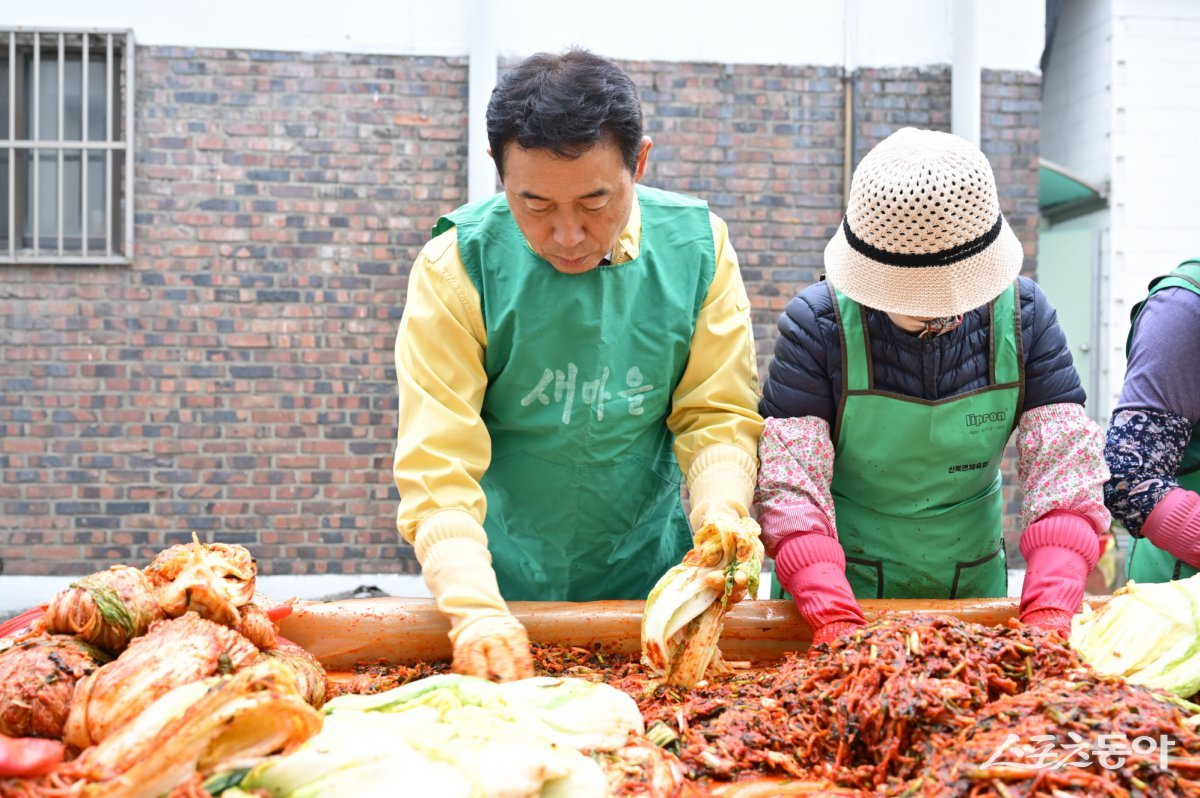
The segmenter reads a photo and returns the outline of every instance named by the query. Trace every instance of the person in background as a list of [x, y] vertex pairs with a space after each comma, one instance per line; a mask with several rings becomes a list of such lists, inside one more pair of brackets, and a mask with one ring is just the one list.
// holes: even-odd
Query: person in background
[[829, 642], [865, 624], [859, 599], [1006, 597], [1006, 558], [1002, 537], [1001, 457], [1015, 428], [1023, 490], [1020, 548], [1028, 564], [1019, 607], [1022, 622], [1066, 633], [1100, 552], [1099, 535], [1110, 526], [1101, 491], [1106, 478], [1102, 430], [1083, 413], [1084, 394], [1054, 309], [1035, 283], [1019, 276], [1024, 252], [1001, 213], [992, 169], [978, 147], [947, 133], [907, 128], [894, 133], [871, 150], [855, 171], [845, 217], [824, 252], [826, 281], [809, 286], [790, 302], [784, 313], [760, 408], [766, 420], [760, 446], [761, 469], [756, 500], [766, 551], [775, 558], [775, 575], [814, 632], [814, 644]]
[[1147, 298], [1133, 308], [1127, 348], [1128, 362], [1123, 388], [1109, 425], [1105, 455], [1112, 476], [1105, 486], [1106, 502], [1116, 518], [1124, 525], [1133, 539], [1126, 561], [1126, 577], [1138, 582], [1162, 582], [1194, 575], [1200, 565], [1200, 437], [1196, 432], [1200, 425], [1200, 260], [1188, 260], [1170, 274], [1151, 281]]
[[[757, 471], [758, 385], [747, 295], [725, 224], [701, 200], [640, 186], [651, 150], [635, 85], [616, 64], [586, 51], [533, 55], [501, 78], [486, 109], [490, 149], [504, 193], [460, 208], [437, 221], [433, 237], [415, 260], [395, 349], [399, 395], [399, 431], [393, 471], [400, 498], [397, 528], [414, 549], [439, 608], [450, 620], [456, 671], [500, 680], [532, 675], [529, 640], [505, 600], [641, 599], [693, 543], [681, 500], [681, 469], [690, 492], [692, 527], [711, 522], [735, 527], [749, 513]], [[743, 587], [750, 579], [747, 564], [734, 580]]]

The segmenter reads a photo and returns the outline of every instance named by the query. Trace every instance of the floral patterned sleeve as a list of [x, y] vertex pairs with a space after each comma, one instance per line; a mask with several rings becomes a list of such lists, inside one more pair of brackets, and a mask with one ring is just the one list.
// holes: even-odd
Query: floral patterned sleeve
[[815, 416], [766, 419], [759, 447], [760, 467], [755, 500], [765, 548], [768, 556], [773, 556], [780, 543], [795, 532], [818, 532], [836, 538], [834, 506], [830, 486], [833, 475], [834, 450], [827, 421]]
[[1046, 513], [1057, 510], [1074, 512], [1086, 518], [1098, 534], [1108, 532], [1112, 519], [1105, 506], [1103, 486], [1110, 476], [1104, 458], [1104, 436], [1100, 427], [1086, 415], [1082, 406], [1074, 403], [1061, 403], [1041, 406], [1022, 414], [1018, 427], [1017, 446], [1019, 455], [1018, 476], [1023, 489], [1023, 502], [1020, 517], [1021, 528], [1026, 529]]
[[1142, 527], [1152, 511], [1166, 494], [1178, 486], [1175, 476], [1193, 432], [1193, 424], [1189, 419], [1171, 412], [1146, 408], [1117, 410], [1112, 417], [1108, 431], [1105, 455], [1112, 475], [1104, 487], [1106, 501], [1113, 513], [1133, 536], [1140, 536]]

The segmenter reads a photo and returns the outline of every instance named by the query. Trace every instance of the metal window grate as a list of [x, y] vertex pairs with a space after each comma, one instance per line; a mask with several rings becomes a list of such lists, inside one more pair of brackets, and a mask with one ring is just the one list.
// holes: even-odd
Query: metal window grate
[[132, 30], [48, 30], [0, 27], [0, 264], [123, 264], [131, 261], [133, 250], [133, 197], [134, 43]]

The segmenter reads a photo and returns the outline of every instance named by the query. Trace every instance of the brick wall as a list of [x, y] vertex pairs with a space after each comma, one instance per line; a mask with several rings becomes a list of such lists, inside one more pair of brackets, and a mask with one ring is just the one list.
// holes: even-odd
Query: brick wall
[[[403, 305], [407, 271], [435, 216], [463, 202], [466, 192], [466, 62], [460, 59], [140, 48], [137, 61], [136, 257], [131, 268], [6, 268], [0, 275], [0, 555], [5, 574], [82, 573], [115, 561], [139, 562], [191, 534], [250, 545], [264, 573], [416, 571], [410, 548], [396, 543], [390, 465], [395, 429], [392, 342]], [[819, 277], [822, 251], [842, 212], [844, 101], [841, 72], [831, 68], [634, 62], [625, 64], [643, 92], [650, 135], [655, 141], [647, 183], [705, 197], [729, 223], [752, 301], [761, 369], [770, 361], [777, 317], [792, 294]], [[984, 73], [984, 146], [997, 170], [1005, 211], [1035, 263], [1038, 76], [1020, 73]], [[948, 128], [949, 73], [941, 70], [862, 70], [854, 77], [855, 159], [901, 124]]]
[[144, 561], [162, 546], [199, 534], [251, 546], [264, 573], [415, 570], [415, 563], [399, 555], [389, 474], [395, 432], [393, 342], [404, 299], [407, 268], [436, 216], [465, 198], [466, 65], [464, 60], [149, 48], [138, 50], [136, 109], [136, 258], [129, 268], [10, 268], [0, 273], [0, 521], [3, 573], [84, 573], [110, 561]]

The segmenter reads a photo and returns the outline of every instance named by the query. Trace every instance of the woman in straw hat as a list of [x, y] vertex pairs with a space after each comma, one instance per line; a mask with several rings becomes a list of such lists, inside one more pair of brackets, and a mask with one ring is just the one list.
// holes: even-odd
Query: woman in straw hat
[[790, 593], [814, 632], [814, 643], [828, 642], [866, 622], [857, 599], [1001, 597], [1008, 593], [1002, 530], [1001, 456], [1015, 428], [1023, 493], [1021, 550], [1028, 564], [1020, 605], [1022, 622], [1065, 633], [1082, 600], [1085, 580], [1100, 554], [1099, 536], [1110, 526], [1101, 491], [1106, 478], [1102, 431], [1083, 412], [1085, 396], [1053, 308], [1035, 283], [1020, 276], [1023, 248], [1002, 216], [991, 167], [978, 148], [951, 134], [907, 128], [890, 135], [866, 156], [854, 174], [846, 216], [825, 250], [826, 281], [809, 286], [790, 302], [779, 322], [780, 333], [759, 409], [767, 421], [760, 446], [759, 517], [767, 552], [775, 557], [777, 581]]

